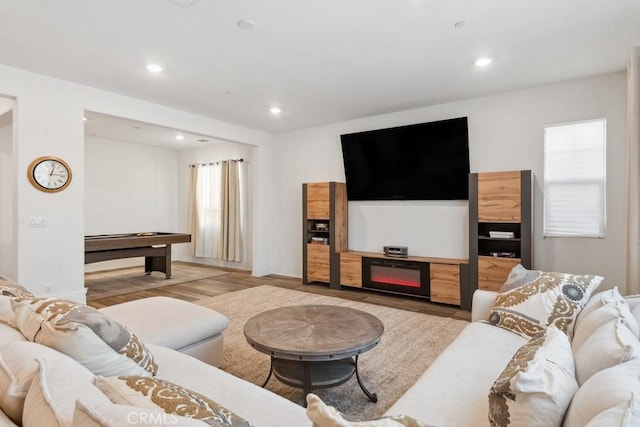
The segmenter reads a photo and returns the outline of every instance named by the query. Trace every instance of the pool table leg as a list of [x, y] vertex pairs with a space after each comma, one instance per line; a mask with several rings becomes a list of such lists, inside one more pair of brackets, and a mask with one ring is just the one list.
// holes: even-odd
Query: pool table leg
[[145, 273], [150, 274], [154, 271], [164, 272], [167, 279], [171, 278], [171, 244], [167, 244], [165, 247], [165, 251], [164, 255], [160, 256], [149, 256], [145, 257]]

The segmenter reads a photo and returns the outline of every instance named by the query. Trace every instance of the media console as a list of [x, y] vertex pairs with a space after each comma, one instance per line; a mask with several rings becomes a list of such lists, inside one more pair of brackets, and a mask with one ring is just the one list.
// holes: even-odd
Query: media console
[[470, 309], [471, 303], [466, 296], [469, 295], [468, 266], [468, 259], [457, 259], [410, 256], [402, 259], [389, 257], [379, 253], [349, 251], [339, 252], [339, 285], [343, 286], [370, 289], [430, 299], [433, 302], [457, 305], [464, 309]]

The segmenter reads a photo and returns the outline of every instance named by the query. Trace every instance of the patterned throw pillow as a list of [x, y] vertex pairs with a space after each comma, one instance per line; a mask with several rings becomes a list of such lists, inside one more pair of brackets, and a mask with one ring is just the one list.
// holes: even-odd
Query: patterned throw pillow
[[33, 297], [33, 294], [28, 291], [27, 289], [20, 285], [1, 276], [0, 277], [0, 296], [15, 297]]
[[80, 363], [97, 375], [155, 375], [157, 367], [153, 356], [136, 335], [120, 324], [102, 313], [88, 306], [67, 300], [52, 298], [16, 298], [11, 302], [15, 313], [15, 322], [18, 328], [27, 339], [47, 346], [66, 354]]
[[[548, 325], [554, 325], [571, 337], [575, 319], [593, 291], [598, 287], [603, 278], [595, 275], [578, 275], [550, 272], [539, 272], [534, 275], [527, 275], [527, 281], [519, 287], [498, 294], [486, 322], [511, 331], [526, 338], [530, 338], [544, 330]], [[517, 266], [513, 268], [521, 270], [522, 266]]]
[[209, 425], [199, 420], [168, 414], [158, 408], [154, 410], [127, 405], [120, 405], [110, 402], [107, 404], [89, 404], [83, 399], [78, 399], [75, 403], [75, 408], [73, 416], [73, 426], [80, 427], [114, 427], [136, 425], [152, 427], [206, 427]]
[[502, 293], [510, 290], [515, 289], [536, 279], [543, 272], [538, 270], [528, 270], [520, 264], [513, 267], [505, 282], [500, 289], [498, 293]]
[[224, 407], [205, 396], [168, 381], [156, 378], [134, 376], [104, 377], [96, 377], [95, 385], [110, 398], [113, 403], [130, 405], [143, 408], [154, 409], [161, 408], [166, 413], [200, 420], [212, 426], [227, 427], [251, 427], [250, 423]]
[[489, 400], [489, 421], [491, 426], [521, 425], [526, 426], [560, 426], [565, 413], [578, 387], [574, 374], [574, 364], [568, 336], [553, 325], [544, 331], [534, 337], [517, 351], [490, 389]]

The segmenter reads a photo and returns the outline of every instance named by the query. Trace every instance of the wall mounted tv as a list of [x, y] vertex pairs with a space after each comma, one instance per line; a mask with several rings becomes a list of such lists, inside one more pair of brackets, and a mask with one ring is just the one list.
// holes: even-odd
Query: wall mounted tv
[[469, 161], [467, 116], [447, 120], [341, 135], [341, 140], [348, 199], [354, 201], [375, 200], [468, 200], [468, 175], [470, 170]]

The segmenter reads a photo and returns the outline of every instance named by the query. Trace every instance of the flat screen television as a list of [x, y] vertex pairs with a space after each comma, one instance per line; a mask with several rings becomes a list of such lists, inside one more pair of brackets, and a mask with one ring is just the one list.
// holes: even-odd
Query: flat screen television
[[470, 170], [469, 161], [467, 116], [452, 119], [341, 135], [341, 141], [348, 199], [353, 201], [376, 200], [468, 200], [468, 175]]

